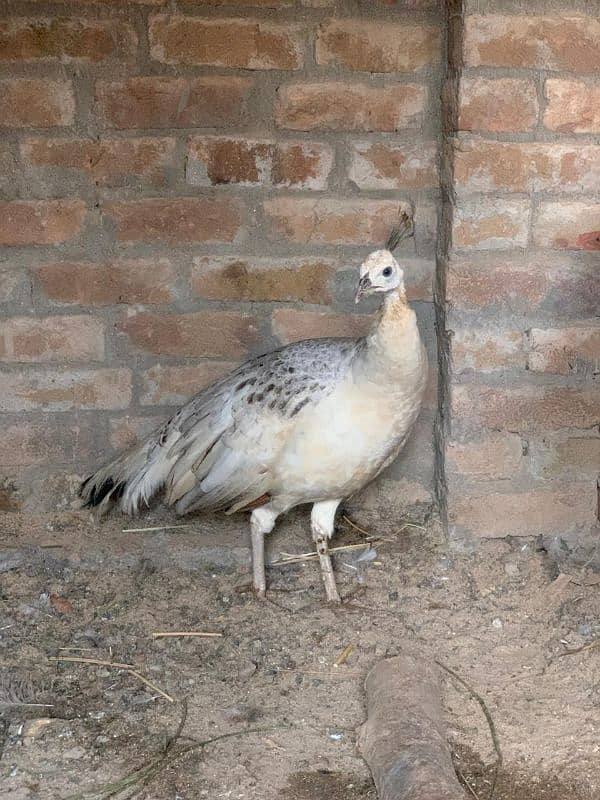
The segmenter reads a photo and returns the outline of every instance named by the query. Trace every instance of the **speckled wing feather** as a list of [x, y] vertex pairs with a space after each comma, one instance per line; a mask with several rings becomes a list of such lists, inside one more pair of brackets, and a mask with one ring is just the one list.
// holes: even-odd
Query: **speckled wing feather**
[[[166, 499], [180, 514], [199, 509], [224, 509], [235, 511], [268, 494], [274, 479], [277, 460], [303, 409], [328, 395], [348, 370], [362, 340], [346, 339], [319, 339], [296, 343], [247, 362], [228, 376], [199, 393], [167, 422], [155, 440], [155, 448], [160, 450], [160, 461], [170, 465], [165, 482]], [[159, 454], [155, 451], [147, 455], [150, 461], [156, 460]]]

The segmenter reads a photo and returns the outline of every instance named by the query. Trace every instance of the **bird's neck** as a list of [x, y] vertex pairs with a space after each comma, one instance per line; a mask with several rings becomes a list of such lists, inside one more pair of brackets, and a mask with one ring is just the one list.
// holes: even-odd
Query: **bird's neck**
[[398, 372], [417, 372], [422, 369], [425, 356], [421, 342], [415, 311], [408, 304], [404, 288], [386, 294], [381, 310], [366, 340], [368, 357], [371, 362], [386, 370], [390, 374]]

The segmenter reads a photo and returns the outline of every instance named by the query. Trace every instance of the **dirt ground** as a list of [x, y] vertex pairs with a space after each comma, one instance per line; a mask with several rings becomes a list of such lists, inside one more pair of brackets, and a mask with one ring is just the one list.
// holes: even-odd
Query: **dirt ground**
[[[344, 551], [335, 558], [338, 585], [345, 600], [339, 609], [326, 606], [315, 561], [269, 568], [269, 601], [259, 603], [248, 590], [247, 521], [191, 520], [191, 528], [123, 533], [125, 527], [150, 527], [166, 519], [154, 513], [132, 524], [118, 516], [97, 527], [86, 515], [66, 514], [42, 521], [5, 515], [0, 532], [0, 716], [0, 785], [2, 798], [51, 800], [138, 797], [142, 800], [248, 799], [253, 800], [376, 800], [368, 769], [356, 750], [357, 727], [365, 720], [363, 680], [377, 659], [409, 650], [439, 661], [460, 675], [473, 692], [439, 668], [449, 736], [458, 776], [470, 786], [466, 796], [490, 799], [497, 758], [487, 720], [473, 693], [477, 691], [491, 716], [503, 757], [492, 796], [497, 800], [589, 800], [600, 797], [600, 646], [600, 577], [588, 569], [556, 565], [534, 540], [486, 540], [476, 553], [457, 552], [446, 544], [435, 521], [422, 528], [377, 528], [373, 548]], [[311, 549], [303, 511], [284, 521], [271, 539], [270, 558]], [[175, 701], [171, 702], [126, 669], [56, 660], [69, 656], [129, 664]], [[153, 631], [219, 631], [220, 639], [152, 638]], [[342, 524], [333, 545], [362, 543], [361, 533]], [[349, 644], [353, 651], [339, 668], [333, 663]]]

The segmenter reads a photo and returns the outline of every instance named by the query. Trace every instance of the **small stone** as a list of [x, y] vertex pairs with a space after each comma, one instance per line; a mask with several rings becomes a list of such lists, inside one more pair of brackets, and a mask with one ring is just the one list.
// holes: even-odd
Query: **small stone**
[[503, 628], [503, 624], [501, 620], [498, 618], [494, 618], [492, 621], [492, 626], [497, 629], [501, 630]]

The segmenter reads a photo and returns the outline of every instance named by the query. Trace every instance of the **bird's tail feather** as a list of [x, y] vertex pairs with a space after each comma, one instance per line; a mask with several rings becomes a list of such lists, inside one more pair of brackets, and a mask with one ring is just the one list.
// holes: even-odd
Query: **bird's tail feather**
[[154, 436], [150, 438], [121, 455], [101, 468], [82, 482], [79, 492], [83, 506], [96, 507], [101, 515], [107, 512], [113, 504], [118, 503], [124, 512], [135, 516], [143, 502], [146, 506], [152, 497], [163, 485], [172, 463], [165, 455], [165, 449], [158, 447]]

